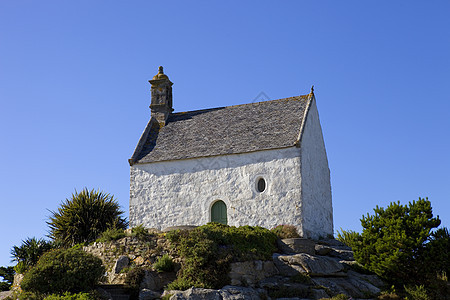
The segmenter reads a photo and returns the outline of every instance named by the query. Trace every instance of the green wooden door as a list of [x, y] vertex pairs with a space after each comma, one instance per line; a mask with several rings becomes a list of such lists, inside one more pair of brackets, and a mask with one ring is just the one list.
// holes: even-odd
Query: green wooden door
[[215, 202], [212, 207], [211, 210], [211, 222], [216, 222], [221, 223], [226, 225], [227, 223], [227, 209], [226, 205], [223, 201], [219, 200], [220, 201]]

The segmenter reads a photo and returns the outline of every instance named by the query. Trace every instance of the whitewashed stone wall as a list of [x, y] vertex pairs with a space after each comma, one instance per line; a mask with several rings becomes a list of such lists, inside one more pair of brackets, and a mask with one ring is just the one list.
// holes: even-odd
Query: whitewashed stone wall
[[[301, 218], [300, 214], [301, 206], [300, 197], [301, 189], [299, 148], [291, 148], [232, 155], [155, 163], [149, 164], [136, 164], [131, 167], [130, 218], [131, 227], [142, 223], [147, 227], [161, 228], [178, 225], [201, 225], [210, 221], [210, 209], [216, 200], [223, 200], [227, 206], [228, 214], [228, 224], [233, 226], [250, 225], [271, 228], [280, 224], [293, 224], [301, 227]], [[266, 190], [260, 194], [257, 190], [256, 185], [257, 181], [262, 176], [266, 181]]]
[[333, 234], [333, 215], [330, 176], [330, 174], [325, 147], [317, 108], [314, 99], [310, 106], [300, 144], [301, 155], [302, 192], [301, 196], [303, 201], [302, 216], [305, 235], [313, 238], [326, 237]]
[[[272, 228], [280, 224], [296, 225], [301, 236], [316, 238], [333, 234], [333, 225], [331, 195], [330, 174], [317, 110], [314, 99], [309, 110], [305, 125], [300, 148], [296, 147], [239, 154], [145, 164], [136, 164], [131, 166], [130, 201], [130, 226], [142, 224], [147, 227], [162, 229], [170, 226], [185, 225], [202, 225], [211, 221], [211, 207], [217, 200], [222, 200], [227, 205], [228, 224], [234, 226], [250, 225]], [[257, 191], [257, 180], [262, 177], [266, 182], [266, 190], [261, 193]]]

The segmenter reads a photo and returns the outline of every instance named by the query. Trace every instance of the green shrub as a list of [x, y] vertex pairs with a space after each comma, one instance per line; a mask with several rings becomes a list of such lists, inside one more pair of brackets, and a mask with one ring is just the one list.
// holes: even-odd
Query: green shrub
[[429, 275], [432, 279], [436, 273], [441, 274], [445, 274], [450, 273], [450, 234], [447, 228], [444, 227], [439, 229], [432, 233], [429, 239], [429, 243], [425, 244], [423, 251], [423, 262], [422, 269]]
[[301, 283], [309, 283], [311, 282], [311, 278], [310, 277], [308, 274], [299, 272], [300, 273], [298, 273], [290, 278], [290, 279], [292, 282]]
[[[344, 294], [338, 294], [338, 295], [331, 297], [333, 298], [328, 298], [328, 300], [346, 300], [351, 299], [350, 297]], [[326, 298], [322, 298], [324, 299], [320, 299], [323, 300], [327, 300]]]
[[101, 298], [98, 294], [93, 292], [89, 293], [78, 293], [74, 294], [74, 293], [65, 292], [64, 294], [60, 295], [56, 294], [52, 294], [45, 297], [44, 300], [86, 300], [101, 299]]
[[167, 289], [168, 290], [186, 290], [192, 287], [204, 287], [204, 283], [199, 281], [193, 280], [192, 278], [182, 277], [177, 277], [177, 279], [168, 284]]
[[132, 228], [131, 230], [132, 236], [133, 236], [139, 239], [145, 241], [151, 235], [147, 232], [149, 231], [141, 224], [137, 226]]
[[268, 260], [272, 258], [272, 254], [277, 251], [276, 242], [277, 238], [275, 234], [269, 230], [258, 226], [243, 226], [239, 227], [229, 226], [218, 223], [209, 223], [199, 227], [197, 229], [204, 232], [208, 238], [212, 240], [221, 248], [225, 248], [232, 254], [236, 261], [255, 260]]
[[336, 239], [346, 245], [352, 248], [356, 245], [355, 244], [359, 242], [360, 234], [357, 232], [350, 230], [346, 231], [341, 228], [341, 232], [337, 231], [337, 237]]
[[141, 267], [134, 267], [136, 268], [132, 268], [127, 272], [125, 280], [125, 284], [127, 287], [129, 291], [130, 295], [130, 299], [137, 299], [139, 295], [139, 291], [140, 285], [144, 278], [146, 273], [145, 269]]
[[331, 299], [334, 300], [345, 300], [350, 299], [350, 297], [344, 294], [339, 294], [337, 295], [332, 297]]
[[22, 242], [21, 246], [13, 246], [11, 251], [11, 255], [14, 261], [18, 263], [15, 269], [17, 273], [23, 273], [31, 267], [35, 265], [39, 259], [42, 254], [52, 249], [54, 244], [43, 239], [38, 239], [34, 238], [28, 238]]
[[166, 237], [176, 249], [178, 253], [183, 259], [181, 269], [178, 274], [178, 278], [168, 287], [170, 288], [184, 290], [193, 286], [205, 288], [219, 288], [229, 283], [228, 275], [231, 261], [258, 260], [264, 260], [271, 259], [272, 253], [276, 251], [276, 235], [272, 232], [261, 227], [253, 227], [249, 226], [235, 227], [225, 225], [217, 223], [209, 223], [189, 231], [183, 230], [172, 231], [166, 234]]
[[380, 276], [389, 282], [399, 285], [424, 281], [424, 274], [421, 270], [422, 260], [422, 254], [424, 246], [430, 235], [431, 230], [440, 224], [439, 218], [433, 218], [431, 203], [426, 199], [420, 199], [409, 203], [408, 207], [397, 203], [392, 203], [385, 209], [377, 206], [374, 210], [375, 214], [371, 216], [368, 214], [361, 219], [363, 230], [361, 235], [353, 246], [353, 248], [356, 260], [369, 270]]
[[382, 292], [380, 296], [378, 296], [377, 300], [400, 300], [405, 299], [401, 297], [394, 292]]
[[120, 209], [118, 202], [110, 195], [99, 191], [89, 190], [85, 188], [79, 193], [75, 192], [70, 199], [63, 201], [57, 212], [52, 211], [48, 223], [50, 230], [50, 236], [55, 240], [61, 241], [65, 246], [72, 246], [79, 243], [88, 243], [94, 241], [105, 231], [110, 228], [123, 229], [127, 227], [127, 220], [121, 216], [124, 213]]
[[279, 225], [275, 227], [270, 230], [276, 234], [278, 238], [282, 239], [291, 238], [298, 238], [300, 237], [295, 226], [291, 225]]
[[126, 236], [124, 230], [120, 228], [109, 228], [105, 231], [104, 231], [96, 241], [99, 242], [105, 242], [114, 241], [122, 238]]
[[0, 281], [0, 291], [5, 291], [9, 290], [12, 284], [13, 284], [15, 271], [13, 267], [11, 266], [5, 267], [1, 266], [3, 267], [0, 267], [0, 277], [4, 278], [2, 279], [4, 280]]
[[169, 272], [174, 270], [174, 264], [171, 257], [169, 255], [165, 254], [162, 257], [158, 258], [156, 262], [153, 265], [154, 268], [159, 272]]
[[105, 270], [100, 259], [83, 251], [69, 248], [70, 249], [58, 249], [47, 252], [39, 259], [38, 263], [25, 274], [21, 286], [24, 291], [28, 291], [45, 294], [52, 293], [60, 294], [64, 292], [69, 292], [74, 293], [90, 291], [104, 274]]
[[172, 294], [167, 294], [163, 296], [160, 298], [163, 300], [168, 300], [174, 295]]
[[[443, 281], [447, 282], [448, 280], [447, 273], [444, 271], [440, 272], [437, 272], [437, 279]], [[448, 249], [450, 249], [449, 247]]]
[[23, 262], [18, 262], [14, 267], [14, 271], [18, 274], [23, 274], [30, 268]]
[[[429, 279], [429, 280], [426, 281], [426, 285], [425, 287], [427, 291], [428, 296], [432, 299], [442, 299], [445, 294], [448, 297], [443, 299], [449, 299], [450, 297], [450, 285], [448, 281], [447, 274], [446, 272], [438, 272], [435, 278], [431, 278], [431, 275]], [[450, 263], [450, 262], [447, 261], [447, 263]]]
[[0, 281], [0, 292], [3, 291], [8, 291], [10, 289], [11, 285], [10, 283], [6, 282]]
[[429, 300], [430, 298], [427, 294], [426, 290], [424, 286], [425, 285], [417, 285], [419, 286], [415, 286], [411, 287], [405, 286], [405, 290], [409, 297], [411, 297], [411, 299], [418, 300]]
[[[171, 288], [184, 290], [193, 286], [205, 288], [212, 288], [224, 283], [222, 286], [228, 283], [224, 274], [228, 274], [228, 265], [223, 260], [224, 253], [218, 251], [218, 246], [213, 240], [209, 239], [206, 233], [198, 229], [198, 228], [190, 231], [180, 230], [168, 233], [166, 236], [176, 247], [179, 255], [183, 257], [184, 261], [182, 264], [182, 268], [179, 272], [178, 277], [175, 281], [170, 284]], [[219, 262], [215, 259], [223, 258]]]
[[131, 268], [127, 273], [125, 280], [125, 284], [129, 287], [134, 288], [139, 288], [140, 285], [145, 276], [145, 269], [141, 267], [134, 267], [136, 268]]
[[367, 269], [359, 263], [355, 261], [352, 263], [347, 263], [346, 266], [350, 269], [361, 274], [371, 275], [375, 274], [374, 273]]
[[44, 299], [44, 295], [34, 293], [25, 291], [19, 292], [18, 293], [17, 291], [13, 293], [13, 297], [7, 298], [9, 300], [9, 299], [20, 300], [42, 300]]

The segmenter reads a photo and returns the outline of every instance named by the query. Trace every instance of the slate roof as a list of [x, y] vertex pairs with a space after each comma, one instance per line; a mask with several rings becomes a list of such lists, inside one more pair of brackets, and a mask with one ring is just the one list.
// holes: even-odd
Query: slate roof
[[296, 145], [302, 126], [303, 119], [309, 103], [311, 94], [307, 95], [254, 103], [193, 111], [174, 113], [170, 114], [165, 126], [160, 128], [159, 124], [150, 120], [132, 157], [129, 164], [140, 163], [147, 163], [171, 160], [176, 160], [221, 155], [242, 153], [272, 149], [283, 148]]

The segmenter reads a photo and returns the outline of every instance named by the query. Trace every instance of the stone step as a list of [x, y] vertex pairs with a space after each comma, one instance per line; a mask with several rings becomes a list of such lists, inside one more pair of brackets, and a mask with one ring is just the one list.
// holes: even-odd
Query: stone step
[[109, 299], [116, 300], [129, 300], [130, 296], [128, 291], [124, 285], [116, 284], [114, 285], [99, 285], [98, 287], [102, 289], [112, 297]]

